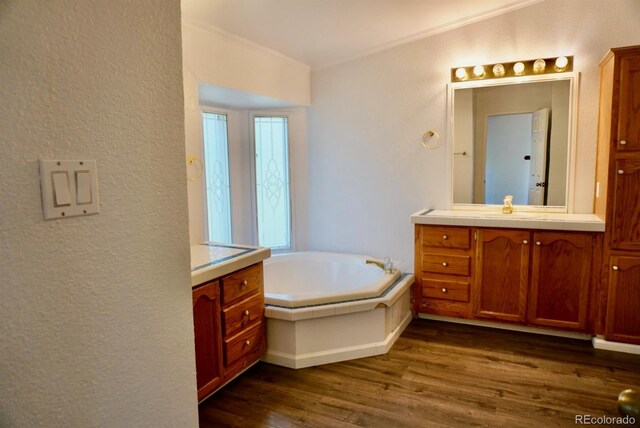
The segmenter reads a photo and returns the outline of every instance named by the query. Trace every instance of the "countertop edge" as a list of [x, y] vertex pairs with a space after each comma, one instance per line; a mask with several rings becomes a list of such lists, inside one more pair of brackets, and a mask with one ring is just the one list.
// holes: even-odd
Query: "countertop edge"
[[[467, 216], [455, 215], [449, 216], [436, 213], [430, 213], [427, 215], [418, 215], [426, 210], [422, 210], [411, 215], [411, 220], [412, 224], [455, 226], [510, 228], [542, 230], [548, 230], [594, 232], [605, 232], [605, 222], [594, 214], [571, 214], [549, 213], [541, 213], [539, 218], [523, 218], [507, 217], [510, 215], [505, 213], [505, 217], [482, 217], [482, 213], [480, 210], [477, 214]], [[575, 218], [575, 216], [580, 216], [584, 218]]]
[[191, 286], [193, 288], [239, 270], [260, 262], [270, 257], [271, 255], [271, 249], [269, 248], [260, 247], [251, 252], [233, 258], [219, 264], [196, 270], [191, 273]]

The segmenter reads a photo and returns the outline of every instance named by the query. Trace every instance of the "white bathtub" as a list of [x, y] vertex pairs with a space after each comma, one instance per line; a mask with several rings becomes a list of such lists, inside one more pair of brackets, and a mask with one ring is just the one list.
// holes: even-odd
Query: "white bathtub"
[[267, 353], [263, 359], [268, 362], [294, 368], [299, 368], [386, 353], [412, 318], [410, 303], [410, 288], [415, 276], [396, 271], [390, 274], [374, 265], [365, 263], [367, 257], [359, 255], [316, 252], [300, 252], [274, 256], [264, 261], [264, 270], [267, 329]]

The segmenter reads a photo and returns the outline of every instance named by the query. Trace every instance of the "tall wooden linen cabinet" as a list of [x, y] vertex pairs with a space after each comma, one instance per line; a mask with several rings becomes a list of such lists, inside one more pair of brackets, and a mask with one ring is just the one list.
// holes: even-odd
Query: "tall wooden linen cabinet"
[[601, 302], [598, 332], [608, 340], [636, 344], [640, 344], [640, 46], [612, 49], [601, 62], [599, 112], [595, 213], [606, 221], [603, 255]]

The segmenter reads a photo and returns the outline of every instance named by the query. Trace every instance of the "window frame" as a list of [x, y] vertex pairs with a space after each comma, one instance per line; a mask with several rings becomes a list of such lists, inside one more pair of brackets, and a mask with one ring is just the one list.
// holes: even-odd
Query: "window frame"
[[203, 175], [202, 186], [203, 196], [204, 226], [205, 238], [208, 242], [211, 239], [209, 231], [209, 205], [206, 174], [207, 168], [207, 164], [205, 142], [204, 117], [204, 113], [223, 115], [226, 117], [226, 133], [227, 155], [227, 163], [229, 186], [229, 216], [230, 238], [230, 243], [234, 243], [234, 223], [233, 200], [233, 187], [231, 169], [231, 153], [229, 145], [229, 117], [231, 113], [229, 110], [210, 106], [200, 105], [200, 123], [202, 148], [203, 170]]
[[290, 238], [289, 247], [283, 248], [271, 249], [272, 253], [284, 253], [296, 251], [295, 222], [294, 183], [291, 156], [292, 149], [291, 138], [291, 115], [289, 111], [249, 111], [250, 176], [251, 186], [252, 233], [254, 238], [254, 245], [260, 245], [259, 240], [259, 235], [257, 205], [257, 193], [256, 162], [255, 117], [275, 117], [286, 118], [287, 140], [287, 166], [289, 182], [289, 234]]

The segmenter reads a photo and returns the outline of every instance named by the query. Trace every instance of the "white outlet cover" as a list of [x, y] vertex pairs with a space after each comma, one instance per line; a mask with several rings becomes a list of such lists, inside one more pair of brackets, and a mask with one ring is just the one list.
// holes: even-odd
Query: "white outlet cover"
[[[44, 219], [53, 219], [94, 214], [99, 213], [99, 204], [97, 178], [97, 168], [95, 160], [46, 160], [40, 159], [39, 164], [40, 168], [41, 188]], [[57, 173], [67, 174], [66, 184], [68, 188], [58, 188], [57, 191], [64, 196], [65, 205], [56, 205], [54, 182], [54, 176]], [[56, 186], [64, 186], [65, 180], [55, 180]], [[78, 191], [80, 191], [81, 197], [83, 203], [78, 203]], [[81, 188], [78, 190], [78, 177], [80, 177]], [[55, 176], [60, 179], [60, 174]], [[88, 173], [89, 180], [86, 179]]]

